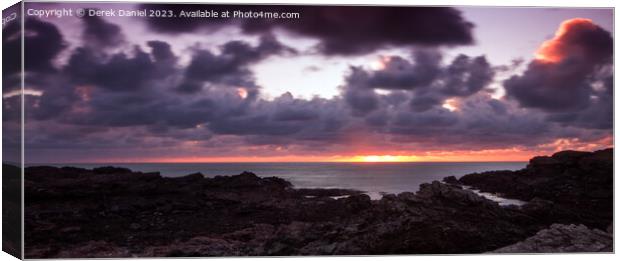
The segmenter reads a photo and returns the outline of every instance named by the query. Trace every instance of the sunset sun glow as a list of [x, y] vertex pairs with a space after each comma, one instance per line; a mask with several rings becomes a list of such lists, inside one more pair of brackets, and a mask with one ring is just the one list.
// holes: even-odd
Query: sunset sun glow
[[406, 162], [417, 161], [420, 159], [419, 158], [415, 156], [411, 156], [389, 155], [367, 155], [365, 156], [357, 156], [352, 159], [353, 162]]

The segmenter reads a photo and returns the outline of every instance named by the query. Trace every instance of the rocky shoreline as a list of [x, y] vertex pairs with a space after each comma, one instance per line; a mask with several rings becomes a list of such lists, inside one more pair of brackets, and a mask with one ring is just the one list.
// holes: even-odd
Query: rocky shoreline
[[589, 227], [607, 230], [613, 218], [613, 149], [607, 149], [594, 152], [562, 151], [549, 156], [540, 156], [532, 158], [526, 168], [515, 171], [495, 171], [465, 175], [459, 179], [452, 177], [444, 179], [446, 183], [470, 186], [483, 192], [493, 193], [504, 197], [517, 199], [529, 202], [523, 208], [540, 220], [570, 224], [583, 224]]
[[[411, 254], [447, 254], [496, 252], [612, 252], [611, 233], [613, 198], [613, 151], [609, 149], [592, 153], [562, 152], [549, 157], [535, 157], [526, 168], [518, 171], [479, 173], [421, 185], [419, 191], [385, 195], [381, 200], [372, 200], [360, 191], [336, 189], [296, 189], [287, 181], [276, 177], [261, 178], [247, 171], [238, 175], [207, 178], [198, 173], [176, 178], [163, 177], [158, 173], [142, 173], [120, 168], [108, 167], [92, 169], [44, 167], [28, 167], [25, 172], [25, 258], [140, 257], [171, 256], [257, 256]], [[463, 185], [529, 202], [521, 207], [503, 206], [465, 189]], [[533, 248], [541, 239], [548, 243], [545, 248]], [[579, 239], [558, 236], [556, 242], [553, 235], [575, 235]]]

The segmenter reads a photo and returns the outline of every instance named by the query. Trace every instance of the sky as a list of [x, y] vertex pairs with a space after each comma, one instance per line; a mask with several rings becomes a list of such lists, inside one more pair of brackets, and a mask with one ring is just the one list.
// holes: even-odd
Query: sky
[[[25, 50], [25, 155], [28, 163], [122, 162], [246, 162], [319, 161], [519, 161], [565, 149], [594, 150], [613, 146], [613, 9], [470, 7], [408, 7], [230, 6], [132, 4], [28, 3], [26, 9], [80, 8], [106, 10], [164, 9], [175, 12], [196, 10], [298, 12], [298, 19], [95, 17], [46, 17], [26, 16]], [[3, 95], [4, 126], [14, 122], [11, 111], [19, 108], [19, 68], [9, 68], [4, 71]], [[12, 46], [19, 55], [18, 27], [10, 24], [2, 29], [5, 51]], [[3, 144], [16, 143], [15, 137], [3, 134]]]

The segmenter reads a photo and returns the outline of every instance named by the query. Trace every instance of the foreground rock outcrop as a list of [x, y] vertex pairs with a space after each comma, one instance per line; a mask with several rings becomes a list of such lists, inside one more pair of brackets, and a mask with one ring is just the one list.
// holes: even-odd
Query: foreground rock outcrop
[[494, 253], [553, 253], [576, 252], [613, 252], [613, 239], [612, 234], [596, 229], [590, 229], [583, 225], [569, 225], [553, 224], [550, 228], [542, 230], [535, 235], [521, 242], [495, 250]]
[[557, 203], [550, 198], [530, 199], [529, 208], [503, 207], [460, 186], [438, 182], [421, 185], [419, 191], [385, 195], [381, 200], [373, 200], [359, 191], [336, 189], [296, 189], [287, 181], [276, 177], [261, 178], [248, 171], [238, 175], [206, 178], [199, 173], [177, 178], [162, 177], [159, 173], [138, 173], [127, 169], [110, 167], [92, 169], [41, 167], [30, 167], [25, 171], [25, 258], [43, 258], [159, 256], [245, 256], [292, 255], [462, 253], [478, 253], [487, 252], [518, 243], [531, 237], [554, 223], [562, 223], [561, 215], [540, 214], [532, 207], [540, 205], [543, 212]]
[[593, 152], [567, 151], [558, 152], [550, 156], [541, 156], [532, 158], [526, 168], [518, 171], [496, 171], [466, 175], [455, 181], [455, 179], [444, 180], [453, 184], [466, 185], [485, 192], [495, 193], [504, 197], [518, 199], [530, 202], [522, 208], [527, 213], [544, 223], [583, 224], [587, 226], [604, 230], [612, 223], [613, 215], [613, 149], [607, 149]]

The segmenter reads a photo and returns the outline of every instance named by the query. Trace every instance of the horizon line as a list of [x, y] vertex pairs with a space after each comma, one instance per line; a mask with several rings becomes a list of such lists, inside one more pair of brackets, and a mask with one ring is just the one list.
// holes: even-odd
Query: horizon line
[[386, 163], [516, 163], [529, 162], [529, 160], [491, 160], [489, 161], [371, 161], [301, 161], [241, 161], [237, 162], [227, 161], [185, 162], [111, 162], [66, 162], [24, 163], [24, 165], [36, 165], [40, 166], [47, 165], [80, 164], [83, 165], [90, 164], [88, 165], [105, 164], [226, 164], [249, 163], [348, 163], [363, 164]]

